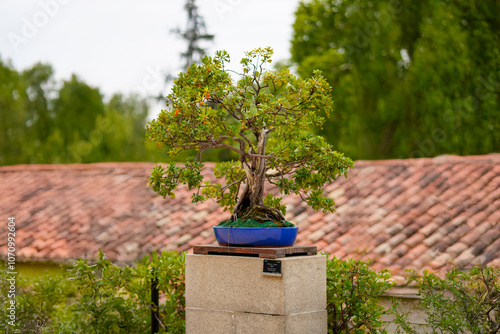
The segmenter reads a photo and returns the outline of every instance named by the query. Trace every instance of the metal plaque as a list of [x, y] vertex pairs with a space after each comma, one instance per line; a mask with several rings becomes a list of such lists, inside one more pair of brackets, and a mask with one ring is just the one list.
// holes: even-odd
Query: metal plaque
[[282, 262], [278, 260], [272, 260], [264, 259], [263, 266], [263, 274], [266, 275], [282, 276]]

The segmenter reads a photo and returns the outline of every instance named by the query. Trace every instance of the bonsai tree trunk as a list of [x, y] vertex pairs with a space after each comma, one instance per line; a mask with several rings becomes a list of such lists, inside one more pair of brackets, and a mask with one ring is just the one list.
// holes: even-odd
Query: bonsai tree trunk
[[245, 156], [240, 157], [240, 161], [246, 173], [247, 181], [236, 205], [233, 210], [232, 220], [240, 219], [244, 221], [251, 218], [261, 223], [271, 221], [279, 224], [285, 222], [285, 218], [281, 212], [277, 209], [265, 206], [263, 201], [267, 159], [263, 157], [265, 154], [265, 148], [268, 135], [270, 131], [265, 129], [260, 133], [256, 133], [257, 141], [257, 152], [254, 152], [251, 146], [248, 152], [253, 156], [250, 156], [250, 163]]

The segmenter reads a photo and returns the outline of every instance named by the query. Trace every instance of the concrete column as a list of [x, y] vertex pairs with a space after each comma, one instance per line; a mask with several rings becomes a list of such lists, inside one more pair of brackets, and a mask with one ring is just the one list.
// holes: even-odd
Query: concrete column
[[264, 259], [256, 257], [188, 254], [186, 260], [186, 334], [193, 334], [265, 334], [322, 334], [327, 333], [326, 288], [326, 256], [322, 255], [288, 257], [275, 259], [281, 262], [282, 276], [263, 274]]

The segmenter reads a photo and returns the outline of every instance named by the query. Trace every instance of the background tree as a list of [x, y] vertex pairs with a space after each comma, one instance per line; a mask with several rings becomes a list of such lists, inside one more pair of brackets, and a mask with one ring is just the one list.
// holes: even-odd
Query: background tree
[[[145, 120], [147, 119], [149, 111], [149, 106], [146, 100], [134, 94], [127, 96], [120, 94], [114, 94], [105, 106], [105, 118], [100, 118], [97, 122], [98, 127], [100, 123], [103, 130], [102, 147], [101, 151], [104, 157], [109, 157], [114, 161], [130, 161], [131, 156], [138, 161], [147, 161], [154, 157], [158, 160], [164, 160], [159, 156], [151, 153], [159, 150], [149, 143], [144, 143], [145, 129]], [[117, 146], [122, 149], [116, 150]]]
[[[187, 70], [192, 63], [199, 63], [202, 57], [207, 54], [207, 48], [202, 45], [204, 41], [208, 42], [214, 40], [214, 35], [208, 33], [203, 16], [200, 15], [196, 4], [196, 0], [186, 0], [184, 8], [187, 14], [187, 22], [184, 30], [178, 27], [171, 30], [171, 33], [173, 33], [182, 39], [186, 42], [186, 49], [180, 55], [183, 62], [182, 69], [183, 71]], [[159, 101], [164, 101], [169, 87], [176, 77], [176, 76], [171, 73], [167, 73], [164, 78], [164, 85], [163, 89], [155, 98]]]
[[[187, 22], [184, 31], [177, 27], [171, 31], [185, 41], [186, 45], [185, 51], [180, 54], [183, 63], [182, 68], [183, 71], [187, 70], [192, 63], [200, 63], [202, 58], [206, 55], [208, 50], [206, 42], [212, 42], [215, 36], [209, 33], [203, 17], [200, 13], [195, 0], [186, 0], [184, 7], [187, 15]], [[233, 159], [237, 159], [237, 155], [230, 151], [226, 150], [213, 150], [209, 149], [204, 153], [205, 159], [212, 161], [228, 161]], [[166, 88], [173, 83], [176, 76], [168, 73], [165, 78]], [[176, 157], [180, 161], [185, 161], [187, 157], [193, 152], [187, 152]], [[158, 98], [165, 101], [165, 94], [160, 94]]]
[[187, 22], [186, 29], [182, 32], [178, 27], [172, 31], [178, 35], [187, 42], [187, 48], [185, 52], [181, 53], [181, 56], [184, 60], [183, 70], [185, 70], [194, 62], [198, 63], [207, 53], [206, 49], [201, 45], [203, 41], [211, 41], [214, 39], [214, 35], [208, 33], [203, 17], [199, 14], [197, 5], [196, 4], [196, 0], [186, 0], [185, 8], [187, 13]]
[[296, 12], [291, 52], [299, 74], [304, 77], [309, 76], [318, 67], [333, 87], [333, 98], [336, 104], [336, 118], [327, 120], [322, 133], [328, 141], [355, 158], [370, 159], [431, 156], [445, 153], [462, 154], [482, 154], [499, 151], [500, 109], [500, 6], [499, 1], [460, 0], [456, 1], [386, 0], [376, 1], [360, 0], [350, 1], [315, 0], [300, 3]]
[[25, 102], [26, 98], [25, 85], [20, 74], [14, 69], [10, 63], [3, 61], [0, 57], [0, 111], [1, 115], [0, 120], [0, 164], [12, 164], [22, 160], [24, 143], [23, 136], [23, 130], [25, 122], [26, 114]]
[[[0, 132], [0, 165], [30, 163], [84, 163], [104, 161], [161, 161], [167, 159], [154, 144], [144, 142], [146, 121], [148, 117], [149, 107], [147, 100], [135, 95], [114, 94], [109, 98], [105, 98], [98, 88], [89, 85], [75, 75], [68, 80], [59, 83], [53, 78], [54, 70], [50, 64], [38, 63], [22, 71], [17, 71], [11, 64], [0, 59]], [[213, 39], [213, 35], [207, 33], [203, 18], [199, 13], [195, 0], [186, 0], [185, 8], [189, 17], [185, 30], [178, 29], [174, 31], [187, 42], [186, 52], [182, 53], [185, 68], [205, 55], [206, 51], [202, 43]], [[235, 156], [224, 152], [205, 152], [213, 160], [227, 160]], [[182, 154], [179, 159], [184, 160]], [[173, 80], [171, 75], [168, 80]]]
[[66, 145], [84, 138], [88, 138], [90, 132], [94, 127], [96, 117], [104, 115], [105, 111], [103, 97], [97, 88], [94, 88], [81, 81], [73, 74], [71, 79], [64, 82], [54, 102], [55, 122], [59, 130]]
[[144, 143], [145, 126], [149, 108], [147, 101], [135, 95], [126, 96], [116, 94], [106, 101], [98, 88], [92, 87], [74, 75], [68, 80], [58, 84], [53, 78], [53, 68], [48, 64], [39, 63], [21, 72], [13, 68], [11, 64], [0, 60], [0, 165], [30, 163], [70, 163], [108, 161], [157, 161], [165, 159], [154, 145]]
[[54, 116], [51, 101], [56, 90], [54, 86], [53, 73], [53, 69], [49, 64], [37, 63], [32, 67], [22, 72], [22, 77], [26, 86], [26, 91], [27, 95], [25, 100], [26, 118], [26, 124], [19, 129], [25, 128], [24, 135], [26, 145], [24, 149], [26, 155], [29, 163], [41, 163], [55, 160], [57, 156], [63, 148], [60, 140], [52, 135], [52, 131], [54, 127]]

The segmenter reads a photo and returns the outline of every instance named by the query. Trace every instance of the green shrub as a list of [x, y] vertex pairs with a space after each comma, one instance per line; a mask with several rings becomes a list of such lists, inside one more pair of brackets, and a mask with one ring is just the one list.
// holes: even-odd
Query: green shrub
[[30, 280], [17, 277], [16, 283], [16, 301], [17, 301], [15, 326], [10, 326], [7, 310], [8, 302], [7, 296], [10, 285], [5, 270], [1, 271], [0, 289], [2, 293], [0, 301], [4, 309], [0, 316], [0, 323], [7, 333], [150, 333], [151, 319], [151, 278], [157, 277], [160, 294], [165, 296], [160, 299], [159, 307], [161, 324], [159, 333], [179, 334], [185, 332], [184, 269], [184, 255], [176, 252], [165, 252], [146, 257], [133, 268], [116, 266], [106, 259], [101, 251], [95, 264], [85, 260], [78, 260], [73, 264], [65, 266], [66, 272], [58, 276], [46, 276]]
[[144, 258], [135, 269], [128, 267], [122, 268], [114, 265], [100, 253], [98, 261], [93, 265], [88, 265], [86, 261], [80, 261], [73, 265], [69, 273], [76, 282], [80, 292], [79, 297], [72, 306], [74, 331], [83, 333], [92, 328], [94, 333], [150, 333], [151, 319], [151, 279], [157, 279], [159, 292], [165, 296], [159, 306], [160, 316], [160, 333], [167, 333], [176, 334], [185, 332], [184, 267], [184, 255], [176, 252], [162, 252], [159, 256], [155, 253]]
[[385, 328], [385, 322], [381, 320], [381, 316], [388, 312], [379, 303], [379, 297], [393, 285], [389, 280], [390, 276], [389, 272], [385, 270], [377, 272], [369, 268], [368, 262], [364, 261], [351, 259], [344, 261], [334, 258], [327, 261], [327, 295], [328, 329], [328, 333], [363, 333], [367, 332], [376, 333], [386, 333]]
[[8, 318], [7, 307], [9, 306], [8, 291], [10, 284], [6, 279], [12, 275], [7, 275], [7, 271], [3, 270], [0, 273], [0, 286], [1, 294], [0, 301], [3, 307], [0, 317], [0, 327], [5, 328], [5, 333], [59, 333], [58, 327], [57, 315], [62, 313], [67, 303], [67, 300], [75, 295], [75, 289], [61, 276], [46, 275], [41, 277], [31, 279], [16, 277], [16, 308], [15, 312], [16, 318], [12, 326], [8, 323], [13, 320]]
[[[429, 327], [433, 333], [500, 333], [500, 269], [495, 267], [489, 267], [475, 266], [470, 272], [464, 272], [454, 269], [447, 273], [444, 280], [434, 274], [424, 271], [422, 276], [412, 273], [410, 277], [412, 281], [416, 281], [420, 287], [418, 294], [422, 297], [421, 304], [425, 312], [428, 316], [427, 321]], [[405, 333], [415, 333], [415, 326], [409, 323], [407, 315], [400, 313], [398, 315], [400, 329]]]
[[78, 295], [69, 307], [72, 316], [72, 320], [65, 329], [78, 333], [128, 333], [132, 331], [136, 333], [147, 333], [148, 325], [148, 320], [150, 316], [148, 296], [149, 286], [147, 278], [138, 276], [134, 269], [127, 267], [121, 267], [114, 265], [100, 251], [97, 263], [89, 264], [87, 260], [79, 260], [69, 268], [67, 274], [78, 290]]

